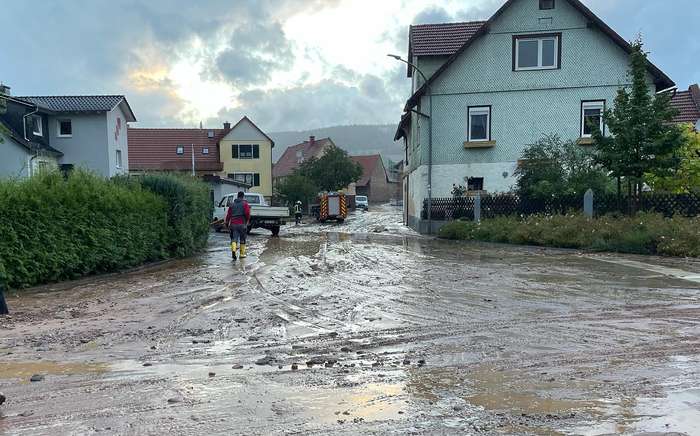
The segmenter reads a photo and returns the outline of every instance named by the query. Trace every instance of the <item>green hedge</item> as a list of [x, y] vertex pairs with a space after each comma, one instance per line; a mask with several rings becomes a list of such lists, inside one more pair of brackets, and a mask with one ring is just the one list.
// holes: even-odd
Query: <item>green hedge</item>
[[[174, 256], [187, 256], [206, 245], [208, 230], [202, 231], [201, 218], [210, 209], [208, 192], [205, 185], [171, 176], [151, 176], [142, 179], [126, 178], [108, 180], [83, 171], [75, 171], [66, 179], [57, 173], [49, 173], [23, 180], [0, 180], [0, 279], [10, 287], [19, 288], [49, 282], [71, 279], [92, 274], [111, 272]], [[205, 212], [194, 211], [193, 207], [205, 203]], [[177, 199], [176, 206], [170, 202], [173, 198]]]
[[689, 257], [700, 257], [700, 218], [691, 218], [677, 217], [669, 219], [657, 214], [642, 213], [632, 217], [619, 217], [609, 216], [593, 219], [580, 215], [529, 216], [525, 218], [503, 217], [485, 220], [478, 224], [466, 221], [455, 221], [443, 227], [438, 235], [444, 239], [468, 240], [554, 247], [584, 249], [639, 254], [654, 254], [666, 256]]
[[202, 249], [207, 245], [213, 211], [213, 204], [211, 200], [209, 187], [193, 178], [173, 175], [147, 175], [139, 178], [141, 185], [146, 189], [158, 195], [165, 200], [168, 207], [168, 220], [166, 246], [168, 253], [171, 257], [184, 257], [189, 256]]

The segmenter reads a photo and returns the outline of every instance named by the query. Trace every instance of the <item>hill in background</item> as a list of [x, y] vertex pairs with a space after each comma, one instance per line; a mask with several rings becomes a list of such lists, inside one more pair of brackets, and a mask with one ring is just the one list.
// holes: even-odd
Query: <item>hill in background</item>
[[314, 136], [318, 139], [330, 137], [336, 145], [345, 150], [351, 155], [358, 155], [381, 154], [385, 163], [389, 160], [396, 161], [402, 160], [404, 156], [403, 142], [394, 142], [393, 138], [396, 131], [396, 125], [353, 125], [349, 126], [339, 126], [294, 132], [282, 132], [270, 133], [269, 136], [276, 142], [273, 151], [273, 161], [277, 162], [288, 146], [298, 144], [309, 139], [309, 136]]

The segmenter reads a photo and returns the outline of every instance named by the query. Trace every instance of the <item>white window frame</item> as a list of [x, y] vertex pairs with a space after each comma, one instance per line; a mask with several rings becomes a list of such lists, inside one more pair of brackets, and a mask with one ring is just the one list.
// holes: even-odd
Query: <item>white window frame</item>
[[581, 118], [580, 132], [581, 138], [591, 138], [593, 134], [585, 134], [586, 119], [585, 114], [586, 109], [600, 109], [600, 125], [599, 127], [604, 136], [605, 134], [605, 126], [604, 122], [603, 117], [606, 107], [606, 100], [599, 100], [595, 101], [582, 101], [581, 104], [580, 120]]
[[122, 169], [123, 165], [123, 157], [122, 150], [118, 149], [115, 152], [115, 158], [116, 168], [121, 169]]
[[176, 149], [176, 154], [179, 155], [184, 155], [185, 149], [185, 147], [183, 146], [177, 146]]
[[208, 155], [209, 153], [209, 147], [203, 147], [202, 150], [202, 154], [204, 155]]
[[[65, 118], [61, 118], [56, 120], [57, 133], [57, 137], [60, 138], [70, 138], [73, 136], [72, 131], [73, 131], [72, 126], [72, 119]], [[64, 122], [69, 122], [71, 125], [71, 134], [62, 134], [61, 131], [61, 123]]]
[[[36, 136], [40, 136], [43, 137], [43, 120], [41, 116], [36, 115], [32, 115], [30, 119], [31, 121], [32, 134]], [[38, 127], [38, 131], [34, 131], [33, 120], [37, 119], [38, 121], [37, 125]]]
[[[545, 36], [544, 35], [529, 37], [526, 35], [515, 37], [514, 46], [515, 53], [514, 60], [514, 71], [556, 70], [560, 68], [560, 61], [559, 57], [560, 51], [559, 45], [561, 44], [561, 36], [558, 34], [554, 34]], [[526, 42], [529, 41], [538, 41], [538, 65], [534, 67], [519, 67], [519, 48], [521, 42]], [[543, 58], [543, 40], [554, 40], [554, 66], [542, 66]]]
[[[467, 138], [468, 142], [487, 142], [491, 141], [491, 113], [492, 111], [491, 106], [472, 106], [468, 108], [467, 133]], [[472, 137], [472, 115], [483, 115], [487, 115], [486, 135], [486, 139], [476, 139]]]

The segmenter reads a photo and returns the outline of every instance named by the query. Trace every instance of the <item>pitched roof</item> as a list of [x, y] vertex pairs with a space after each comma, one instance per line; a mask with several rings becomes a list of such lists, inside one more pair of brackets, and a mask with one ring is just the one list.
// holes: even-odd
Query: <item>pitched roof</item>
[[262, 130], [251, 120], [246, 116], [245, 116], [240, 120], [232, 127], [230, 131], [232, 131], [236, 129], [242, 122], [246, 121], [248, 122], [261, 134], [271, 143], [271, 147], [274, 148], [275, 144], [274, 140], [273, 140]]
[[692, 86], [686, 91], [677, 91], [671, 101], [671, 105], [678, 110], [678, 114], [674, 118], [674, 122], [679, 123], [691, 123], [696, 124], [700, 119], [700, 88], [697, 84]]
[[33, 141], [28, 141], [24, 139], [24, 137], [13, 129], [10, 125], [5, 123], [0, 119], [0, 126], [4, 127], [6, 135], [15, 142], [20, 145], [33, 152], [42, 151], [50, 154], [56, 156], [63, 156], [62, 152], [48, 145]]
[[[355, 162], [360, 164], [363, 170], [362, 176], [360, 180], [356, 182], [356, 186], [366, 186], [370, 182], [373, 175], [374, 171], [377, 166], [377, 162], [381, 162], [383, 168], [383, 163], [380, 154], [374, 154], [376, 155], [356, 156], [349, 157]], [[384, 170], [384, 174], [386, 178], [386, 170]]]
[[[189, 129], [177, 128], [173, 129], [161, 128], [128, 128], [129, 169], [142, 171], [153, 170], [184, 171], [192, 170], [192, 156], [191, 145], [195, 145], [195, 170], [200, 171], [223, 171], [223, 166], [220, 159], [218, 142], [229, 132], [223, 129]], [[184, 154], [177, 155], [177, 146], [185, 146]], [[209, 148], [209, 154], [202, 154], [203, 148]]]
[[124, 104], [124, 110], [128, 122], [137, 121], [126, 99], [123, 95], [84, 95], [82, 96], [18, 96], [13, 98], [20, 100], [36, 105], [41, 108], [54, 112], [87, 113], [102, 112], [106, 112], [110, 111], [120, 104]]
[[[409, 60], [416, 56], [451, 56], [474, 35], [479, 28], [486, 22], [484, 21], [467, 22], [411, 25], [409, 32], [409, 51], [408, 58]], [[409, 65], [408, 70], [408, 76], [411, 77], [413, 69]]]
[[325, 138], [321, 139], [317, 139], [306, 141], [296, 145], [289, 146], [285, 151], [273, 168], [273, 178], [288, 176], [298, 168], [300, 163], [313, 157], [317, 157], [320, 152], [330, 145], [335, 145], [330, 138]]
[[[409, 99], [406, 104], [405, 110], [408, 111], [418, 103], [418, 99], [424, 94], [429, 87], [459, 56], [463, 52], [471, 46], [471, 44], [481, 36], [488, 33], [491, 24], [497, 20], [516, 0], [507, 0], [503, 6], [497, 10], [495, 14], [479, 28], [473, 34]], [[566, 0], [592, 23], [591, 25], [598, 28], [626, 52], [631, 53], [633, 49], [630, 43], [623, 38], [598, 17], [579, 0]], [[654, 76], [657, 89], [665, 89], [673, 87], [675, 83], [655, 65], [648, 61], [648, 70]]]

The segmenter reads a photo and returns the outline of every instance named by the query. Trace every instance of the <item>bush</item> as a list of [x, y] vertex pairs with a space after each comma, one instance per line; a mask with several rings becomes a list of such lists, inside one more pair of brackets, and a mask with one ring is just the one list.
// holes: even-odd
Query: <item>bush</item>
[[700, 257], [700, 218], [686, 218], [682, 217], [666, 218], [658, 214], [641, 213], [633, 217], [622, 217], [606, 216], [595, 219], [590, 219], [582, 215], [559, 215], [549, 216], [535, 215], [523, 218], [505, 217], [484, 220], [480, 223], [457, 221], [450, 223], [442, 228], [439, 233], [440, 238], [458, 240], [475, 240], [492, 242], [555, 247], [585, 249], [640, 254], [654, 254], [667, 256]]
[[213, 210], [213, 203], [210, 197], [210, 191], [208, 186], [191, 177], [171, 175], [146, 175], [138, 179], [143, 187], [163, 198], [168, 206], [168, 219], [166, 248], [170, 257], [187, 257], [204, 248], [207, 244]]
[[77, 278], [82, 276], [116, 271], [165, 258], [192, 254], [206, 244], [211, 205], [206, 185], [172, 176], [149, 176], [141, 179], [127, 178], [108, 180], [84, 171], [75, 171], [66, 180], [58, 173], [41, 174], [30, 179], [0, 181], [0, 280], [10, 287], [19, 288], [43, 283]]

